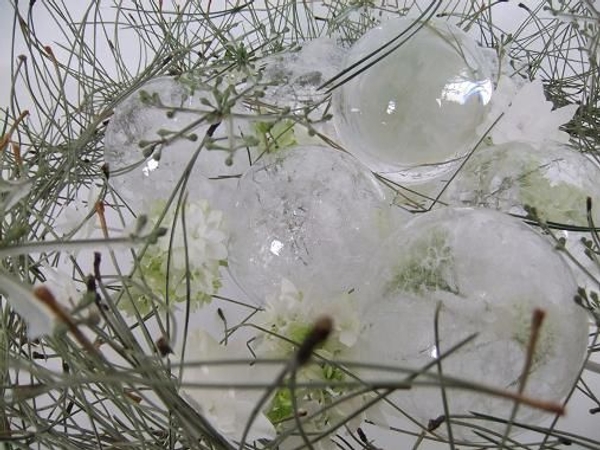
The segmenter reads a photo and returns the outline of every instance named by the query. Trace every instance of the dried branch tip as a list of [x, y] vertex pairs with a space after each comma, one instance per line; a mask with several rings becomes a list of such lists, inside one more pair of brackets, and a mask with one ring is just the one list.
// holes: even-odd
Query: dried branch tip
[[307, 363], [311, 356], [313, 351], [328, 338], [333, 328], [333, 320], [327, 316], [323, 316], [318, 318], [313, 327], [298, 349], [296, 356], [296, 361], [300, 367], [301, 366]]
[[173, 351], [167, 338], [163, 336], [157, 340], [155, 344], [157, 350], [160, 355], [160, 356], [164, 357], [170, 354], [173, 354]]

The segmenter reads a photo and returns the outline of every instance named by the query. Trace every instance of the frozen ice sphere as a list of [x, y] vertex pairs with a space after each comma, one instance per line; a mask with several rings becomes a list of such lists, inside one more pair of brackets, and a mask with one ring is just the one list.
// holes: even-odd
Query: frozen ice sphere
[[[445, 196], [446, 201], [455, 205], [484, 207], [521, 215], [526, 215], [525, 206], [535, 207], [539, 215], [546, 220], [568, 225], [587, 226], [586, 200], [589, 195], [600, 210], [600, 169], [596, 163], [581, 153], [564, 144], [547, 142], [542, 149], [537, 149], [526, 143], [513, 142], [476, 150], [448, 187]], [[596, 221], [600, 220], [600, 214], [595, 214]]]
[[[105, 158], [113, 175], [111, 181], [120, 194], [129, 202], [142, 201], [147, 203], [168, 198], [203, 139], [208, 127], [206, 115], [213, 109], [200, 101], [204, 98], [212, 102], [212, 94], [199, 88], [192, 91], [189, 86], [171, 77], [160, 77], [149, 81], [116, 106], [105, 135]], [[227, 166], [225, 162], [230, 152], [202, 149], [194, 167], [194, 176], [217, 177], [241, 172], [247, 168], [247, 156], [241, 152], [233, 155], [233, 165]], [[220, 128], [227, 128], [227, 124], [223, 123]], [[221, 187], [227, 183], [219, 180]]]
[[344, 52], [332, 38], [321, 37], [304, 43], [299, 50], [278, 54], [267, 58], [261, 63], [264, 67], [263, 73], [264, 77], [263, 82], [273, 85], [267, 89], [264, 102], [280, 107], [289, 106], [292, 110], [322, 103], [327, 98], [324, 92], [317, 89], [329, 79], [335, 76], [341, 68]]
[[[487, 62], [476, 43], [457, 27], [443, 21], [415, 22], [406, 18], [398, 18], [384, 23], [367, 32], [351, 49], [345, 58], [345, 67], [349, 68], [405, 31], [403, 38], [418, 29], [410, 39], [381, 60], [341, 86], [333, 96], [334, 119], [339, 136], [348, 149], [373, 170], [398, 181], [414, 181], [435, 176], [454, 167], [452, 163], [465, 154], [478, 139], [477, 128], [485, 118], [493, 87]], [[367, 61], [373, 61], [394, 46], [399, 40]], [[364, 66], [363, 64], [349, 73], [354, 73]]]
[[382, 239], [389, 234], [391, 211], [381, 188], [369, 170], [348, 154], [329, 148], [315, 147], [295, 147], [267, 155], [244, 174], [238, 185], [236, 207], [231, 222], [231, 236], [229, 244], [229, 267], [236, 281], [256, 301], [262, 304], [267, 297], [278, 292], [282, 278], [288, 279], [301, 291], [318, 295], [333, 295], [351, 290], [362, 283], [365, 270]]
[[[538, 400], [559, 401], [565, 396], [577, 378], [587, 347], [588, 326], [586, 314], [573, 300], [577, 287], [567, 265], [554, 247], [535, 231], [517, 219], [492, 210], [464, 208], [445, 208], [419, 216], [389, 238], [374, 259], [377, 263], [372, 279], [373, 301], [366, 306], [358, 356], [362, 360], [420, 369], [473, 333], [478, 333], [474, 339], [442, 360], [443, 374], [514, 392], [518, 390], [531, 331], [532, 312], [538, 307], [546, 312], [524, 394]], [[468, 414], [472, 411], [507, 419], [514, 403], [496, 397], [452, 388], [447, 390], [450, 413], [454, 415]], [[419, 419], [424, 426], [444, 412], [439, 388], [416, 388], [395, 392], [390, 398], [405, 411]], [[517, 421], [534, 423], [548, 416], [536, 410], [521, 405]], [[437, 302], [441, 302], [439, 329], [440, 347], [435, 346], [434, 319]], [[467, 430], [454, 425], [453, 431], [456, 437], [481, 440]], [[434, 365], [429, 372], [437, 373]]]
[[[600, 223], [600, 188], [597, 181], [600, 177], [600, 169], [596, 162], [565, 144], [548, 142], [540, 149], [523, 142], [512, 142], [506, 144], [484, 148], [475, 152], [448, 187], [443, 200], [450, 204], [491, 208], [519, 215], [527, 215], [526, 206], [535, 207], [538, 215], [545, 220], [568, 226], [588, 227], [586, 203], [589, 196], [592, 200], [593, 209], [592, 213], [596, 224]], [[555, 230], [555, 234], [565, 239], [567, 249], [586, 270], [570, 262], [579, 285], [591, 287], [595, 283], [585, 271], [598, 277], [598, 266], [584, 254], [586, 249], [581, 242], [582, 237], [592, 239], [588, 232], [574, 230], [566, 231]]]

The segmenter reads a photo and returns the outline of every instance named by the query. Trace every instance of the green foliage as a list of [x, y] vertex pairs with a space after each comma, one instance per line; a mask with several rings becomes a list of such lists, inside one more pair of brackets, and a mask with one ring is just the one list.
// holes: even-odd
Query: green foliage
[[519, 189], [519, 197], [522, 204], [527, 205], [536, 209], [541, 219], [566, 224], [587, 226], [587, 215], [584, 207], [588, 195], [584, 190], [566, 182], [553, 182], [546, 176], [543, 169], [532, 165], [518, 181]]
[[403, 254], [399, 256], [400, 262], [393, 268], [393, 276], [386, 289], [388, 293], [399, 291], [409, 292], [419, 295], [425, 295], [429, 292], [441, 290], [459, 295], [459, 289], [453, 276], [454, 259], [447, 231], [443, 230], [434, 230], [430, 235], [420, 240], [413, 241]]
[[291, 147], [297, 144], [294, 131], [294, 122], [289, 119], [284, 119], [273, 122], [258, 121], [254, 123], [254, 128], [257, 139], [257, 150], [261, 153], [273, 153], [283, 149]]
[[290, 419], [293, 417], [293, 410], [292, 395], [289, 388], [281, 388], [283, 389], [278, 389], [272, 401], [267, 413], [267, 417], [274, 425]]

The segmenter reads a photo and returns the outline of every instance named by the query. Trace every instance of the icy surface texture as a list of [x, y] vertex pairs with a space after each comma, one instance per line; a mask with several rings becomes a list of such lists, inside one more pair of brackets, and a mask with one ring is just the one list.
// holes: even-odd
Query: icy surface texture
[[[212, 94], [199, 88], [193, 89], [172, 77], [160, 77], [149, 81], [117, 106], [107, 128], [105, 138], [105, 157], [111, 171], [111, 181], [120, 194], [129, 202], [137, 204], [141, 201], [145, 210], [153, 201], [167, 199], [183, 174], [194, 153], [199, 147], [209, 126], [205, 116], [215, 109], [201, 103], [202, 98], [212, 102]], [[194, 166], [194, 172], [197, 182], [204, 182], [200, 178], [216, 177], [242, 172], [247, 166], [247, 156], [241, 152], [233, 154], [227, 151], [209, 150], [203, 148]], [[217, 131], [227, 134], [226, 128], [230, 125], [223, 123]], [[225, 165], [228, 156], [233, 156], [232, 165]], [[228, 183], [220, 181], [220, 189]]]
[[[346, 68], [361, 60], [406, 30], [403, 39], [419, 27], [414, 36], [380, 61], [343, 85], [334, 95], [334, 119], [339, 134], [346, 147], [373, 170], [397, 180], [414, 181], [433, 176], [452, 167], [451, 161], [465, 154], [477, 139], [477, 128], [485, 118], [493, 87], [487, 62], [474, 41], [459, 29], [443, 21], [431, 21], [426, 24], [414, 23], [410, 19], [398, 18], [384, 23], [367, 32], [350, 50], [345, 60]], [[368, 60], [371, 62], [397, 44], [399, 40]]]
[[344, 50], [337, 45], [335, 40], [327, 37], [321, 37], [304, 43], [301, 47], [294, 50], [267, 57], [258, 64], [261, 69], [263, 76], [261, 83], [264, 87], [264, 97], [260, 99], [256, 106], [250, 105], [252, 110], [259, 110], [261, 114], [279, 112], [286, 108], [290, 108], [291, 112], [299, 118], [299, 122], [294, 127], [294, 133], [300, 145], [322, 145], [320, 138], [308, 135], [306, 122], [310, 122], [310, 127], [319, 133], [337, 141], [337, 135], [333, 122], [328, 116], [330, 112], [330, 95], [326, 94], [326, 89], [317, 89], [325, 82], [336, 75], [341, 68], [344, 54]]
[[[419, 216], [389, 238], [376, 258], [378, 268], [372, 277], [373, 301], [364, 311], [359, 353], [360, 360], [389, 364], [420, 369], [473, 333], [478, 333], [475, 339], [442, 361], [444, 375], [477, 382], [514, 392], [518, 390], [531, 330], [531, 318], [535, 307], [546, 312], [524, 395], [541, 400], [561, 400], [576, 379], [586, 350], [588, 329], [586, 314], [572, 301], [577, 287], [566, 263], [545, 239], [516, 219], [495, 211], [465, 208], [446, 208]], [[398, 391], [389, 397], [408, 413], [418, 417], [424, 426], [444, 412], [439, 388], [416, 388], [406, 391]], [[513, 402], [467, 391], [448, 389], [450, 414], [468, 414], [472, 411], [508, 419]], [[530, 423], [546, 417], [544, 413], [522, 406], [517, 419]], [[441, 302], [439, 321], [440, 348], [435, 346], [434, 319], [437, 302]], [[476, 439], [470, 432], [455, 426], [454, 436]], [[375, 378], [382, 379], [380, 372]]]
[[264, 59], [263, 81], [273, 85], [267, 88], [265, 102], [281, 107], [289, 106], [292, 110], [320, 103], [325, 100], [324, 90], [319, 91], [318, 87], [336, 75], [341, 68], [344, 54], [344, 50], [337, 46], [335, 40], [324, 37], [305, 42], [299, 50], [280, 54]]
[[231, 237], [229, 245], [229, 267], [234, 277], [243, 289], [261, 305], [270, 296], [278, 293], [282, 278], [288, 279], [303, 293], [326, 296], [346, 292], [363, 282], [365, 269], [381, 241], [390, 231], [390, 208], [380, 187], [369, 171], [352, 157], [340, 151], [317, 146], [311, 147], [296, 147], [268, 155], [246, 172], [239, 182], [235, 214], [231, 222]]
[[[516, 214], [526, 215], [525, 206], [535, 207], [539, 216], [543, 219], [568, 225], [587, 226], [586, 198], [590, 195], [595, 205], [600, 205], [600, 170], [595, 162], [564, 144], [548, 142], [542, 149], [537, 149], [526, 143], [513, 142], [502, 145], [483, 148], [474, 153], [449, 186], [444, 200], [456, 205], [485, 207]], [[596, 221], [600, 220], [600, 215], [596, 215]]]

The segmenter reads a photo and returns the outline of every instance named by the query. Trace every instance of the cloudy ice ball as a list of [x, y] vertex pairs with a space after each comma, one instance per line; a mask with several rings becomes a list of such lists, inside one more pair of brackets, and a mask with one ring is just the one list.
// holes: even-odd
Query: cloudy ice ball
[[[540, 218], [568, 226], [588, 227], [586, 197], [592, 198], [592, 214], [596, 224], [600, 223], [600, 188], [598, 184], [600, 169], [596, 162], [565, 144], [547, 141], [541, 150], [523, 142], [511, 142], [506, 144], [484, 148], [476, 151], [448, 187], [443, 200], [448, 204], [485, 207], [520, 215], [527, 215], [526, 207], [534, 207]], [[566, 248], [586, 270], [568, 260], [580, 286], [591, 287], [596, 283], [587, 274], [591, 273], [598, 277], [598, 266], [585, 254], [587, 249], [581, 241], [582, 238], [591, 239], [589, 232], [555, 229], [555, 235], [565, 239]]]
[[[586, 200], [588, 196], [592, 198], [595, 204], [600, 206], [600, 169], [594, 161], [565, 144], [548, 142], [540, 150], [524, 142], [512, 142], [506, 144], [479, 149], [475, 152], [461, 169], [446, 191], [445, 200], [456, 205], [484, 207], [521, 215], [526, 215], [525, 206], [535, 207], [541, 218], [568, 225], [587, 226]], [[600, 220], [600, 214], [596, 214], [596, 220]]]
[[295, 51], [290, 51], [265, 58], [260, 64], [263, 68], [263, 81], [271, 86], [267, 88], [264, 102], [281, 107], [289, 106], [292, 110], [318, 104], [326, 100], [325, 90], [318, 89], [322, 84], [336, 75], [341, 68], [344, 54], [344, 50], [336, 44], [335, 40], [327, 37], [321, 37], [304, 43]]
[[326, 296], [350, 291], [362, 282], [365, 269], [383, 237], [390, 233], [390, 207], [379, 184], [368, 170], [352, 157], [340, 151], [324, 147], [308, 146], [291, 148], [267, 155], [244, 174], [239, 183], [229, 246], [229, 267], [235, 279], [245, 291], [259, 303], [278, 292], [283, 278], [289, 279], [300, 291]]
[[[340, 137], [348, 149], [373, 170], [398, 180], [413, 181], [434, 176], [453, 167], [451, 163], [468, 152], [478, 138], [476, 130], [486, 116], [493, 88], [489, 65], [476, 43], [457, 27], [443, 21], [415, 22], [406, 18], [398, 18], [384, 23], [367, 32], [350, 50], [345, 59], [345, 67], [349, 68], [406, 30], [407, 35], [418, 29], [410, 39], [384, 58], [341, 86], [334, 95], [334, 120]], [[381, 56], [382, 52], [369, 59], [369, 63]], [[351, 72], [359, 71], [363, 64]], [[393, 44], [383, 51], [392, 49]]]
[[[419, 369], [433, 362], [438, 354], [442, 354], [473, 333], [478, 333], [475, 339], [441, 361], [444, 374], [514, 392], [518, 390], [531, 330], [531, 320], [534, 309], [539, 308], [546, 312], [524, 394], [535, 399], [560, 402], [577, 378], [586, 351], [588, 330], [586, 313], [572, 300], [578, 289], [568, 267], [554, 247], [532, 229], [516, 219], [495, 211], [480, 209], [445, 208], [419, 216], [389, 238], [375, 258], [378, 268], [372, 278], [373, 300], [365, 310], [359, 355], [362, 360]], [[397, 391], [389, 398], [405, 411], [419, 419], [424, 426], [444, 413], [439, 388], [417, 388]], [[464, 390], [447, 389], [450, 414], [459, 415], [473, 411], [507, 419], [513, 407], [512, 402]], [[518, 422], [535, 423], [548, 416], [523, 405], [517, 417]], [[441, 305], [439, 328], [440, 349], [435, 346], [434, 317], [438, 301]], [[461, 438], [480, 439], [467, 430], [454, 426], [454, 434]], [[437, 373], [434, 365], [429, 373]]]
[[[200, 120], [213, 109], [201, 103], [203, 98], [212, 101], [212, 94], [199, 88], [191, 90], [189, 86], [173, 77], [159, 77], [149, 81], [117, 105], [107, 127], [104, 140], [106, 161], [111, 171], [111, 181], [120, 194], [128, 201], [143, 201], [150, 204], [155, 200], [167, 200], [202, 141], [209, 126], [206, 120]], [[247, 168], [246, 155], [203, 149], [194, 166], [194, 174], [203, 178], [239, 173]], [[232, 165], [227, 165], [226, 161], [229, 156], [233, 157]], [[224, 123], [219, 128], [224, 130], [228, 125]], [[221, 187], [228, 183], [219, 181]], [[164, 138], [169, 142], [159, 143]], [[180, 136], [175, 138], [176, 134], [181, 132]]]

